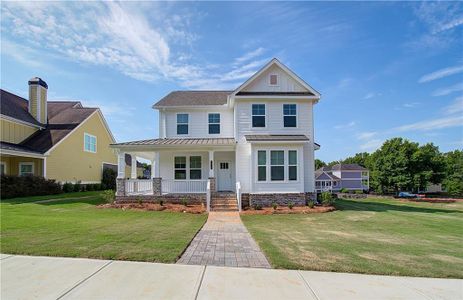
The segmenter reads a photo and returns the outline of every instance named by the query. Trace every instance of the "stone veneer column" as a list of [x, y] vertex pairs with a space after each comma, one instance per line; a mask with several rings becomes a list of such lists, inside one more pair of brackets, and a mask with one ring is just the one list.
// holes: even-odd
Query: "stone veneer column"
[[210, 181], [210, 186], [211, 192], [215, 192], [216, 190], [216, 178], [214, 177], [210, 177], [208, 178]]
[[156, 177], [152, 179], [153, 181], [153, 195], [156, 196], [161, 196], [162, 194], [162, 178], [160, 177]]
[[125, 179], [123, 178], [117, 178], [116, 181], [116, 196], [124, 196], [126, 195], [125, 186]]

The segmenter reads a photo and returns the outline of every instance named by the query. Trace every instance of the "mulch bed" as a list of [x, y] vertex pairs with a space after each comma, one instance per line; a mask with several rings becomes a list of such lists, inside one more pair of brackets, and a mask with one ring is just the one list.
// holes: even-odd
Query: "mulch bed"
[[186, 213], [199, 214], [204, 213], [206, 210], [204, 206], [199, 204], [195, 205], [189, 205], [185, 206], [181, 204], [171, 204], [167, 203], [162, 206], [156, 203], [119, 203], [121, 204], [115, 203], [110, 204], [103, 204], [96, 207], [101, 208], [112, 208], [125, 210], [148, 211], [158, 211], [179, 212]]
[[406, 200], [409, 200], [407, 201], [419, 202], [438, 203], [453, 203], [457, 201], [462, 201], [462, 199], [443, 198], [411, 198]]
[[287, 207], [279, 207], [275, 210], [271, 207], [265, 207], [260, 210], [256, 210], [252, 208], [247, 209], [242, 211], [241, 214], [246, 215], [260, 215], [283, 214], [300, 214], [321, 213], [330, 212], [335, 210], [335, 207], [331, 206], [317, 206], [310, 208], [307, 206], [296, 206], [291, 209]]

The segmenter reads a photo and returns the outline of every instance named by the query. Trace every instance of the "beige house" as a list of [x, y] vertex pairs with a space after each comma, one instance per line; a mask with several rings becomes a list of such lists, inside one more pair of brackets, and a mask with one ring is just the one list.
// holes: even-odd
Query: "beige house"
[[48, 85], [41, 78], [32, 78], [29, 82], [29, 100], [1, 89], [0, 109], [1, 135], [0, 139], [1, 173], [8, 175], [35, 175], [63, 182], [100, 183], [102, 176], [103, 167], [117, 167], [117, 157], [113, 149], [108, 146], [116, 141], [115, 140], [99, 108], [93, 108], [83, 107], [81, 103], [76, 101], [47, 101]]

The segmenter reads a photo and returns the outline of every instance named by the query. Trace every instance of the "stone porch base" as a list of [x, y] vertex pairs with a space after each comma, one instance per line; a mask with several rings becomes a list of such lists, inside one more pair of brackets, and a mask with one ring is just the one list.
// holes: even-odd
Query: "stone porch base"
[[206, 204], [206, 194], [168, 194], [159, 196], [151, 195], [142, 195], [120, 196], [116, 196], [116, 203], [123, 203], [143, 201], [144, 202], [155, 202], [164, 201], [165, 203], [180, 204], [185, 200], [190, 204]]
[[306, 192], [308, 193], [274, 193], [264, 194], [242, 193], [242, 201], [243, 207], [257, 205], [264, 207], [270, 207], [274, 203], [282, 206], [286, 206], [291, 202], [297, 206], [302, 206], [306, 205], [307, 201], [311, 200], [315, 201], [316, 197], [316, 193]]

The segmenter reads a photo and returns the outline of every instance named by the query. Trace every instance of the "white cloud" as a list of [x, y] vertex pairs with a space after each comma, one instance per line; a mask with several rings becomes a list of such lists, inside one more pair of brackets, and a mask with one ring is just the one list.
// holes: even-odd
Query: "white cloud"
[[[173, 80], [185, 87], [194, 89], [203, 88], [215, 89], [222, 88], [234, 88], [242, 81], [256, 72], [265, 62], [261, 56], [266, 50], [260, 47], [243, 54], [231, 62], [213, 66], [194, 60], [191, 51], [185, 51], [185, 45], [190, 46], [198, 37], [190, 31], [193, 21], [199, 18], [195, 14], [171, 3], [161, 5], [155, 2], [136, 4], [129, 2], [16, 2], [2, 4], [2, 43], [10, 39], [21, 40], [21, 44], [40, 53], [53, 53], [60, 58], [83, 63], [108, 67], [137, 80], [152, 82], [160, 80]], [[14, 59], [21, 60], [23, 64], [32, 65], [24, 57], [23, 52], [17, 51]]]
[[449, 87], [439, 89], [433, 92], [432, 96], [443, 96], [456, 92], [463, 91], [463, 83], [459, 83]]
[[361, 140], [365, 140], [370, 139], [378, 134], [379, 133], [372, 131], [374, 132], [364, 132], [357, 134], [357, 139]]
[[351, 121], [351, 122], [344, 124], [340, 124], [333, 127], [336, 129], [345, 129], [350, 128], [356, 125], [356, 122], [355, 121]]
[[423, 83], [432, 81], [446, 77], [457, 74], [463, 72], [463, 66], [453, 66], [455, 67], [450, 67], [441, 69], [431, 73], [425, 75], [420, 78], [418, 82]]
[[380, 96], [383, 94], [379, 93], [370, 92], [366, 94], [363, 98], [365, 100], [366, 100], [376, 97]]
[[459, 97], [457, 97], [453, 103], [448, 106], [444, 108], [444, 112], [448, 114], [463, 113], [463, 96]]
[[400, 132], [411, 131], [427, 131], [446, 128], [463, 126], [463, 116], [448, 116], [440, 118], [427, 120], [397, 127], [392, 130], [395, 131]]
[[402, 106], [405, 108], [413, 108], [421, 104], [420, 102], [410, 102], [408, 103], [404, 103]]
[[370, 140], [361, 145], [360, 144], [360, 149], [366, 151], [373, 151], [377, 149], [382, 145], [383, 141], [379, 139], [373, 139], [371, 140]]

